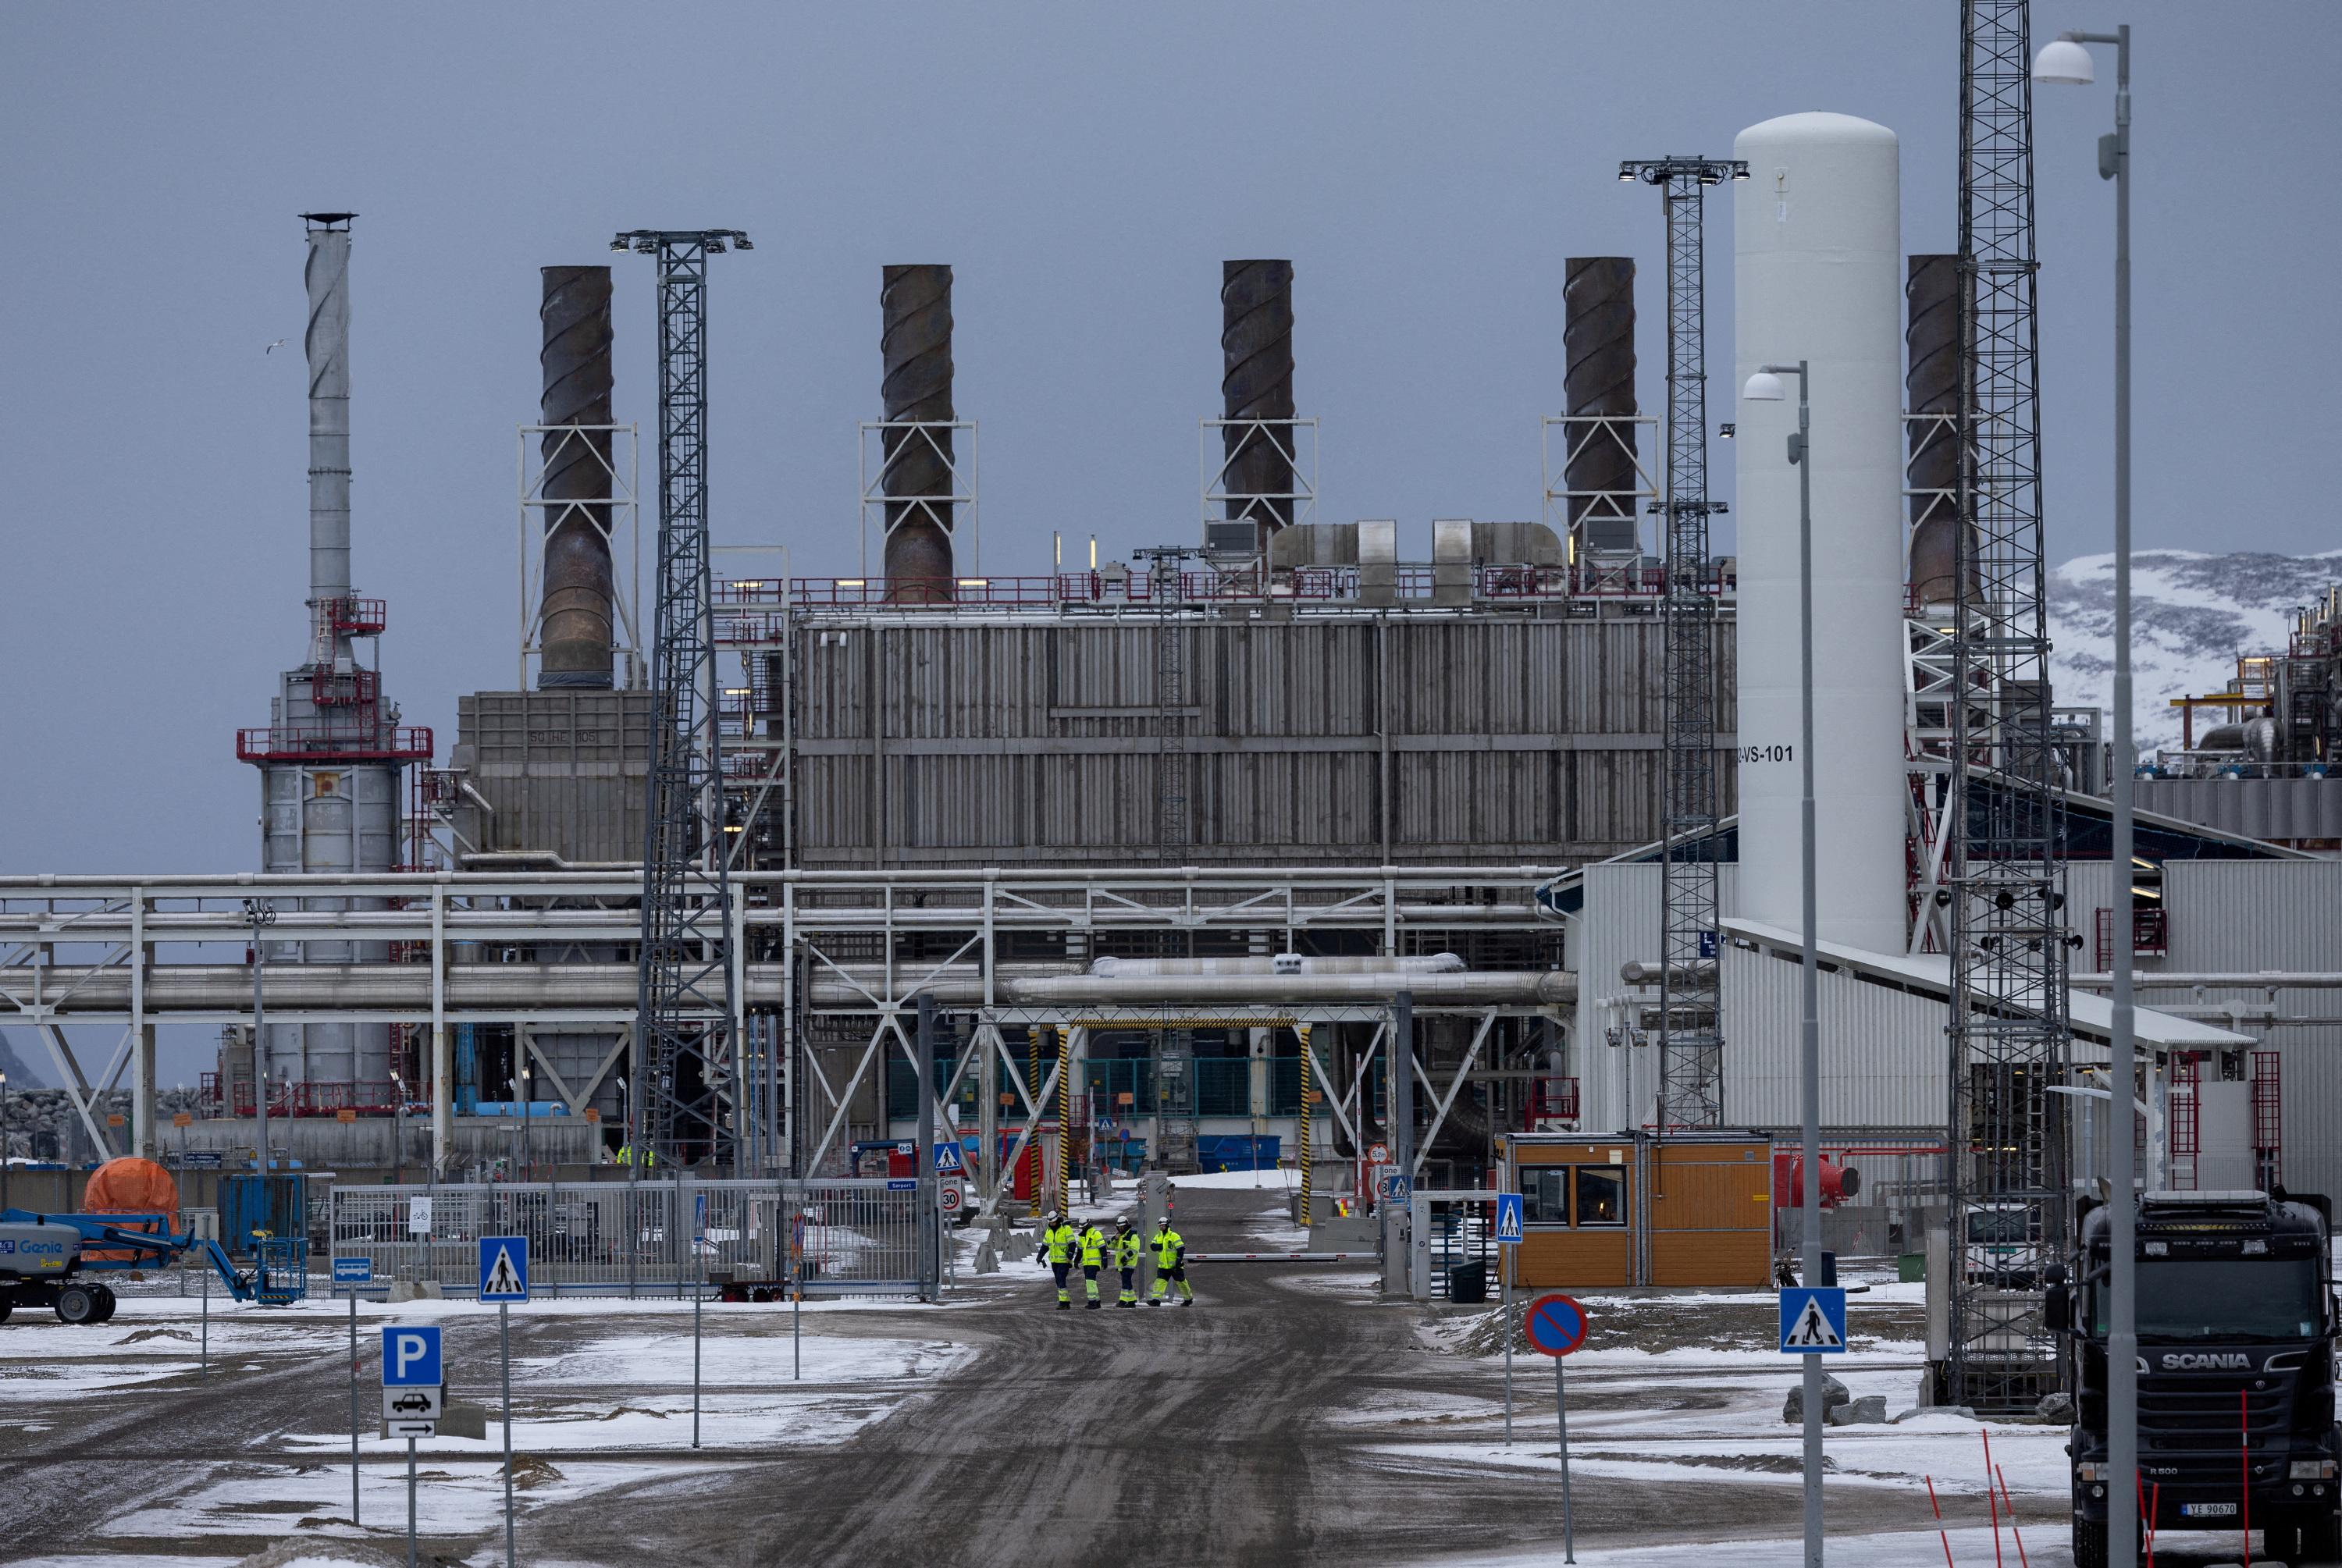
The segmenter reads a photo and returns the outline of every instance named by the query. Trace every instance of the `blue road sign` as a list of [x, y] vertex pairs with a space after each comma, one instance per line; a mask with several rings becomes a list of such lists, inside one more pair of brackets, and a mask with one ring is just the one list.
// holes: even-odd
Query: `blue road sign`
[[917, 1183], [916, 1179], [906, 1178], [891, 1178], [886, 1181], [886, 1190], [893, 1192], [908, 1192], [916, 1190]]
[[1499, 1244], [1516, 1245], [1521, 1242], [1523, 1235], [1523, 1194], [1516, 1193], [1506, 1193], [1497, 1194], [1496, 1235]]
[[335, 1284], [361, 1284], [372, 1283], [373, 1275], [372, 1259], [363, 1256], [347, 1256], [336, 1255], [332, 1258], [332, 1278]]
[[1524, 1332], [1533, 1349], [1555, 1358], [1571, 1353], [1583, 1343], [1589, 1325], [1583, 1308], [1569, 1296], [1550, 1293], [1533, 1302], [1525, 1315]]
[[695, 1195], [695, 1210], [694, 1238], [696, 1243], [703, 1243], [706, 1241], [708, 1223], [708, 1193], [697, 1192]]
[[956, 1141], [936, 1144], [933, 1150], [934, 1171], [938, 1174], [964, 1174], [965, 1168], [961, 1146]]
[[483, 1236], [478, 1239], [478, 1300], [483, 1303], [528, 1302], [529, 1246], [526, 1236]]
[[382, 1379], [384, 1387], [435, 1387], [444, 1383], [441, 1330], [437, 1325], [386, 1326], [383, 1329]]
[[1383, 1196], [1389, 1202], [1403, 1203], [1407, 1203], [1411, 1196], [1412, 1184], [1409, 1176], [1405, 1173], [1394, 1171], [1385, 1178]]
[[1789, 1287], [1779, 1292], [1779, 1350], [1784, 1354], [1845, 1353], [1847, 1350], [1847, 1297], [1843, 1287]]

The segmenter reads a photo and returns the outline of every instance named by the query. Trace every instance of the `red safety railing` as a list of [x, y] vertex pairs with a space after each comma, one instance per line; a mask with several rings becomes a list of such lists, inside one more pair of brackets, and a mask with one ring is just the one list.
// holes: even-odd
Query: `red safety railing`
[[[271, 1116], [305, 1117], [334, 1117], [345, 1111], [363, 1115], [389, 1115], [400, 1107], [397, 1085], [386, 1081], [275, 1082], [269, 1087], [268, 1106]], [[224, 1085], [216, 1071], [200, 1074], [197, 1099], [200, 1114], [251, 1117], [257, 1114], [253, 1084], [246, 1078]]]
[[2262, 1190], [2270, 1192], [2282, 1182], [2282, 1087], [2280, 1054], [2273, 1049], [2250, 1053], [2253, 1138], [2258, 1178]]
[[319, 621], [330, 631], [341, 636], [377, 636], [386, 628], [386, 601], [380, 598], [352, 598], [325, 599], [317, 603], [315, 613]]
[[1580, 1081], [1573, 1077], [1540, 1077], [1530, 1080], [1529, 1118], [1532, 1127], [1545, 1121], [1553, 1120], [1575, 1124], [1580, 1116]]
[[416, 726], [378, 731], [372, 739], [345, 731], [314, 725], [285, 724], [237, 730], [236, 756], [245, 763], [306, 762], [428, 761], [435, 752], [431, 728]]

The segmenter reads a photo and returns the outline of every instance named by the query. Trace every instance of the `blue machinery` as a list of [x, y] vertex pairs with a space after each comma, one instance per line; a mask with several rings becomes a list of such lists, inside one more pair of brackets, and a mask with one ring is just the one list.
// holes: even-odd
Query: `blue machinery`
[[[288, 1305], [306, 1296], [307, 1237], [262, 1235], [254, 1237], [254, 1267], [241, 1272], [218, 1241], [166, 1230], [172, 1216], [160, 1213], [87, 1214], [48, 1214], [12, 1208], [0, 1212], [0, 1224], [65, 1227], [78, 1234], [81, 1253], [66, 1273], [127, 1270], [172, 1263], [192, 1251], [207, 1262], [235, 1300], [265, 1305]], [[92, 1247], [128, 1256], [91, 1257]]]

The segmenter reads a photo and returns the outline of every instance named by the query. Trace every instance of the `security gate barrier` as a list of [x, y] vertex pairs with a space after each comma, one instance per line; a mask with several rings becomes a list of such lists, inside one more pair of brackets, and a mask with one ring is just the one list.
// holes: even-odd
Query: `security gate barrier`
[[881, 1179], [784, 1182], [684, 1179], [616, 1183], [335, 1186], [328, 1228], [333, 1256], [370, 1258], [375, 1282], [433, 1283], [448, 1295], [469, 1295], [476, 1290], [478, 1237], [521, 1234], [530, 1241], [530, 1289], [540, 1293], [678, 1294], [701, 1286], [743, 1286], [836, 1294], [916, 1294], [936, 1262], [920, 1258], [920, 1204], [935, 1203], [935, 1183]]

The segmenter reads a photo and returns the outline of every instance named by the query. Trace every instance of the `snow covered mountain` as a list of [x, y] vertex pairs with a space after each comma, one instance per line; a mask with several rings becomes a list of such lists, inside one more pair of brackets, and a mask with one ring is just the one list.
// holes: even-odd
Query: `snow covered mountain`
[[[2342, 550], [2301, 557], [2248, 552], [2219, 555], [2162, 549], [2134, 553], [2133, 579], [2135, 736], [2142, 754], [2181, 745], [2181, 712], [2167, 705], [2172, 697], [2224, 690], [2235, 674], [2237, 655], [2282, 650], [2299, 610], [2342, 577]], [[2109, 705], [2112, 697], [2113, 555], [2079, 556], [2052, 570], [2047, 607], [2056, 699], [2060, 705]], [[2214, 714], [2199, 714], [2199, 724], [2220, 722]]]

